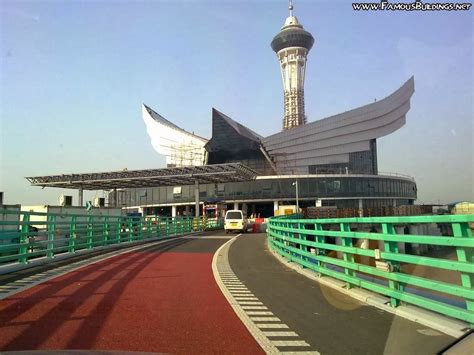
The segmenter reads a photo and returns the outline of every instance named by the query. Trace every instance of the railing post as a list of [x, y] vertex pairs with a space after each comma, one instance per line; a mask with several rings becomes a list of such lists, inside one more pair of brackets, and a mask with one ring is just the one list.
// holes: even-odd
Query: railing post
[[[394, 253], [398, 253], [399, 251], [397, 242], [390, 241], [384, 240], [384, 250], [388, 252]], [[396, 234], [396, 231], [392, 223], [382, 223], [382, 231], [384, 235], [385, 233], [389, 239], [390, 235]], [[398, 281], [388, 280], [389, 288], [392, 290], [403, 291], [403, 287]], [[390, 296], [390, 302], [392, 307], [396, 307], [400, 305], [400, 301], [396, 298]], [[399, 270], [399, 262], [391, 262], [393, 267], [393, 271], [398, 272]]]
[[128, 217], [128, 241], [131, 242], [133, 241], [133, 217]]
[[48, 216], [47, 217], [47, 237], [48, 241], [47, 246], [47, 251], [46, 256], [51, 259], [54, 258], [54, 241], [55, 237], [56, 225], [55, 221], [56, 217], [55, 215], [50, 215]]
[[[318, 255], [325, 256], [326, 254], [326, 250], [321, 248], [317, 247], [315, 251], [317, 256]], [[325, 236], [318, 235], [316, 238], [317, 243], [324, 244], [325, 242]], [[315, 223], [315, 230], [318, 231], [323, 231], [322, 224], [318, 223]], [[323, 268], [325, 267], [325, 263], [318, 260], [317, 261], [317, 265]], [[321, 277], [324, 275], [322, 273], [318, 273], [318, 276]]]
[[161, 221], [160, 217], [156, 216], [155, 218], [156, 222], [156, 233], [157, 237], [161, 237], [162, 233], [161, 228]]
[[[353, 247], [353, 242], [352, 237], [348, 236], [346, 237], [342, 237], [342, 245], [346, 247]], [[352, 253], [342, 252], [344, 261], [352, 263], [354, 263], [354, 256]], [[340, 231], [343, 232], [350, 232], [350, 225], [347, 223], [340, 223]], [[348, 268], [344, 268], [344, 272], [346, 275], [354, 277], [356, 273], [352, 270]], [[346, 282], [346, 288], [349, 289], [353, 286], [348, 282]]]
[[147, 221], [146, 219], [147, 230], [146, 237], [144, 238], [149, 238], [153, 237], [153, 228], [152, 219], [150, 218], [149, 217]]
[[109, 231], [110, 227], [109, 223], [109, 219], [110, 218], [106, 217], [104, 219], [103, 234], [104, 232], [104, 245], [106, 245], [108, 244], [109, 236]]
[[[69, 238], [68, 253], [73, 253], [75, 252], [76, 232], [76, 225], [77, 217], [72, 215], [71, 220]], [[53, 234], [53, 240], [54, 238], [54, 231]], [[54, 230], [56, 229], [55, 227]]]
[[169, 217], [166, 217], [165, 220], [166, 225], [165, 226], [166, 230], [165, 228], [165, 236], [168, 237], [169, 235], [170, 228], [169, 227]]
[[[470, 228], [469, 223], [465, 222], [463, 223], [452, 223], [453, 236], [456, 237], [468, 238], [472, 238], [472, 232]], [[465, 248], [457, 247], [456, 250], [457, 257], [459, 262], [467, 262], [473, 264], [474, 262], [474, 250], [471, 248]], [[464, 288], [471, 289], [474, 287], [474, 273], [461, 273], [461, 283]], [[474, 309], [474, 301], [466, 299], [466, 308], [473, 313]], [[474, 328], [474, 324], [471, 322], [471, 328]]]
[[143, 238], [143, 217], [140, 217], [138, 224], [137, 239], [138, 240], [142, 240]]
[[21, 228], [20, 241], [19, 239], [20, 244], [19, 251], [19, 263], [26, 264], [28, 263], [28, 246], [29, 242], [28, 237], [30, 221], [30, 216], [28, 213], [24, 213], [23, 216]]
[[121, 216], [117, 218], [117, 243], [119, 244], [121, 243], [122, 225], [123, 218]]
[[[307, 240], [306, 235], [307, 234], [303, 233], [299, 232], [299, 239], [306, 241]], [[297, 223], [297, 228], [300, 230], [304, 230], [305, 228], [303, 223]], [[302, 251], [306, 251], [306, 245], [300, 243], [299, 245], [299, 249]], [[305, 255], [300, 254], [300, 258], [305, 261], [307, 261], [307, 257], [303, 256]], [[304, 268], [303, 264], [302, 267]]]
[[87, 217], [87, 240], [86, 242], [88, 250], [93, 248], [93, 218], [94, 217], [91, 216]]

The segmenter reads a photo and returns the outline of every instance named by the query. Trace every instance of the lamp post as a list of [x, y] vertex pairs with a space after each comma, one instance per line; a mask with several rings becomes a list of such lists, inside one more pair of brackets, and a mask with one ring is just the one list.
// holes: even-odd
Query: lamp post
[[298, 180], [297, 180], [291, 184], [293, 185], [291, 186], [295, 186], [296, 190], [296, 213], [299, 213], [299, 204], [298, 187]]

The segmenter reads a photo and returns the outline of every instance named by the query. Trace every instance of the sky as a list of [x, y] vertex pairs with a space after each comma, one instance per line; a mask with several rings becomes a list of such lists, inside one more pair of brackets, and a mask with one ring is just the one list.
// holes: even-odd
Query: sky
[[[145, 103], [175, 124], [204, 137], [211, 138], [211, 108], [216, 108], [246, 126], [264, 136], [280, 131], [283, 117], [283, 93], [278, 61], [269, 44], [288, 16], [286, 0], [168, 1], [4, 1], [0, 1], [0, 119], [0, 191], [4, 191], [4, 204], [57, 204], [59, 194], [73, 191], [31, 187], [24, 177], [31, 176], [165, 167], [165, 159], [153, 150], [141, 114], [141, 104]], [[377, 141], [379, 171], [411, 175], [416, 179], [418, 187], [418, 203], [446, 203], [463, 200], [474, 200], [473, 9], [466, 12], [355, 12], [350, 1], [296, 0], [294, 13], [307, 31], [312, 33], [316, 41], [308, 57], [305, 88], [306, 113], [310, 122], [364, 105], [389, 95], [414, 74], [416, 87], [406, 125], [396, 132]], [[85, 194], [86, 199], [102, 196], [102, 191]]]

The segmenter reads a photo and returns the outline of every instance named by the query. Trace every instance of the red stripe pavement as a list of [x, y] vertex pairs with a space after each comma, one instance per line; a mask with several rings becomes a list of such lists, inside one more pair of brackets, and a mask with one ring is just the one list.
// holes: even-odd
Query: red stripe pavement
[[212, 253], [187, 253], [147, 251], [140, 251], [121, 255], [67, 274], [0, 301], [0, 350], [71, 349], [82, 349], [190, 353], [262, 353], [261, 349], [235, 314], [216, 285], [211, 271]]

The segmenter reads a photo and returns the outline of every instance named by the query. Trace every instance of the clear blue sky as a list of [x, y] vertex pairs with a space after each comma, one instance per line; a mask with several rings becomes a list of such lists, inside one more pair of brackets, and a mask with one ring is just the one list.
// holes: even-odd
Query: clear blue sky
[[[264, 136], [280, 130], [283, 111], [282, 85], [277, 59], [270, 47], [270, 41], [282, 25], [287, 14], [287, 0], [263, 1], [5, 1], [0, 2], [1, 30], [1, 167], [0, 190], [5, 192], [5, 203], [56, 204], [61, 190], [30, 188], [24, 176], [164, 167], [164, 160], [152, 148], [141, 117], [140, 106], [144, 102], [173, 122], [206, 137], [211, 137], [211, 108], [215, 107]], [[473, 161], [473, 12], [353, 12], [350, 1], [309, 1], [295, 0], [295, 13], [304, 27], [314, 35], [316, 42], [309, 56], [306, 80], [306, 108], [310, 122], [381, 99], [393, 91], [414, 74], [416, 90], [406, 124], [401, 130], [378, 141], [380, 170], [412, 175], [417, 179], [420, 203], [474, 199]]]

